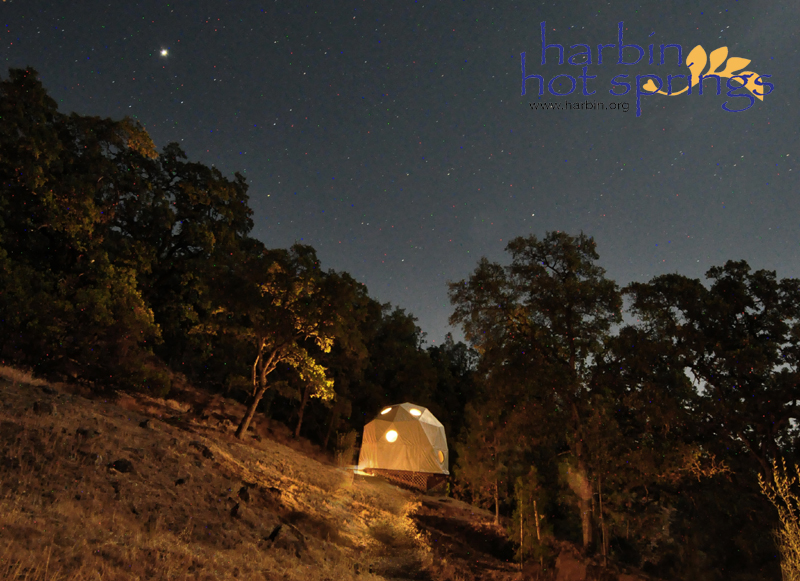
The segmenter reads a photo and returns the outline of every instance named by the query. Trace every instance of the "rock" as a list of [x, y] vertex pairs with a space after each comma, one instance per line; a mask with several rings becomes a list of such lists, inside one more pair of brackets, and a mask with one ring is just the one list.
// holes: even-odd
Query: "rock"
[[245, 502], [249, 502], [250, 500], [250, 496], [249, 491], [247, 486], [242, 486], [239, 491], [238, 493], [238, 497]]
[[151, 419], [148, 418], [141, 422], [140, 422], [139, 426], [144, 429], [153, 429], [154, 425]]
[[183, 478], [179, 478], [175, 481], [175, 485], [178, 486], [185, 484], [187, 479]]
[[58, 393], [56, 390], [48, 386], [42, 386], [41, 388], [44, 393], [50, 395], [54, 395]]
[[269, 513], [263, 514], [259, 514], [242, 503], [238, 504], [237, 518], [244, 524], [255, 531], [259, 531], [260, 536], [264, 537], [275, 528], [279, 521], [276, 516]]
[[128, 473], [134, 471], [133, 465], [131, 461], [126, 459], [119, 459], [109, 464], [109, 468], [117, 471], [123, 473]]
[[234, 507], [230, 510], [231, 517], [236, 518], [240, 517], [239, 516], [240, 503], [236, 503]]
[[33, 404], [33, 410], [35, 414], [42, 415], [57, 415], [57, 409], [55, 404], [51, 402], [45, 401], [38, 401]]
[[585, 581], [587, 577], [587, 567], [585, 563], [580, 560], [577, 556], [563, 550], [558, 556], [555, 564], [556, 574], [556, 581]]
[[203, 457], [213, 460], [214, 459], [214, 455], [212, 451], [208, 447], [202, 443], [198, 441], [190, 441], [189, 445], [199, 450]]
[[96, 466], [100, 465], [103, 461], [103, 456], [95, 452], [84, 450], [78, 450], [77, 453], [84, 457], [86, 463], [90, 463]]
[[285, 523], [274, 528], [268, 539], [272, 541], [272, 546], [276, 548], [282, 549], [294, 554], [299, 558], [306, 547], [305, 541], [303, 535], [294, 527]]
[[77, 428], [76, 431], [76, 436], [87, 438], [91, 438], [99, 436], [100, 432], [95, 429], [91, 428]]

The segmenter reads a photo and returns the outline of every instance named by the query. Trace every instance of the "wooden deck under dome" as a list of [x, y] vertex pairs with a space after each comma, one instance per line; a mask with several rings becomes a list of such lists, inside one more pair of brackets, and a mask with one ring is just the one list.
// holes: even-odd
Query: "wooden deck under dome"
[[443, 485], [447, 480], [447, 475], [431, 473], [368, 468], [364, 472], [385, 478], [385, 479], [402, 486], [411, 488], [425, 492], [429, 491]]

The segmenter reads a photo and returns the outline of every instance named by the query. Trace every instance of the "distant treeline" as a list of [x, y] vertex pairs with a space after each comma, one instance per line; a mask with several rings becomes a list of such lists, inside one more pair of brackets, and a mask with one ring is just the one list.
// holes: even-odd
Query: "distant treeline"
[[452, 494], [494, 510], [510, 527], [526, 559], [549, 560], [550, 539], [572, 540], [591, 554], [601, 554], [672, 579], [779, 579], [780, 567], [773, 531], [778, 527], [777, 512], [759, 490], [758, 476], [771, 480], [777, 459], [796, 460], [797, 406], [800, 401], [800, 283], [735, 261], [708, 271], [706, 284], [674, 273], [620, 289], [599, 266], [593, 238], [555, 233], [512, 240], [508, 265], [481, 260], [470, 278], [450, 285], [454, 324], [462, 327], [470, 346], [448, 339], [440, 346], [428, 347], [413, 315], [370, 298], [365, 287], [346, 273], [323, 269], [310, 246], [270, 249], [250, 236], [252, 221], [245, 179], [189, 160], [176, 143], [158, 152], [139, 123], [60, 113], [33, 70], [11, 69], [0, 89], [0, 357], [48, 376], [71, 378], [98, 389], [140, 390], [164, 396], [178, 380], [248, 402], [249, 408], [237, 431], [241, 437], [256, 412], [279, 420], [327, 449], [335, 446], [336, 435], [359, 430], [384, 405], [410, 401], [426, 406], [445, 424], [455, 460]]

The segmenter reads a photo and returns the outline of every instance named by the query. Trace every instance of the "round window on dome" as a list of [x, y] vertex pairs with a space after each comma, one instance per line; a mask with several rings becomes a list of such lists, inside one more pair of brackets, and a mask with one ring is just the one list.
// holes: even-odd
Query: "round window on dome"
[[384, 409], [380, 412], [382, 416], [390, 412], [392, 408], [390, 407], [388, 407]]
[[395, 430], [389, 430], [385, 435], [386, 440], [391, 443], [396, 441], [398, 434]]
[[438, 452], [438, 458], [440, 463], [444, 463], [445, 458], [443, 453], [440, 449]]
[[412, 415], [416, 417], [417, 417], [421, 416], [422, 412], [419, 409], [413, 408], [408, 412]]

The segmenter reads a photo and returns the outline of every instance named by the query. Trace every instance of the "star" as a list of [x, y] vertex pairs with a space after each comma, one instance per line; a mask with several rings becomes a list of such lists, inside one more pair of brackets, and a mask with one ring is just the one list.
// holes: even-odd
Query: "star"
[[168, 50], [166, 49], [162, 49], [160, 52], [161, 56], [164, 57], [168, 56]]

